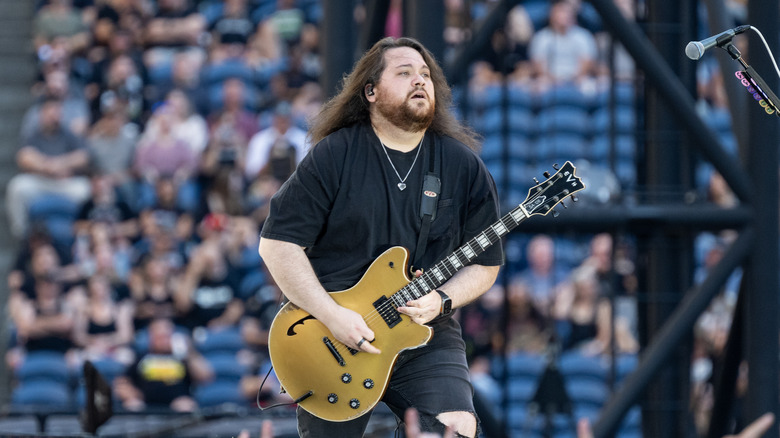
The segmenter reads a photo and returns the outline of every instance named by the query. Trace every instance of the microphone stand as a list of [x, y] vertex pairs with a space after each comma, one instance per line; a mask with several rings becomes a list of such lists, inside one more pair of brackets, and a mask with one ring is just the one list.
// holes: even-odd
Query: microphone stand
[[778, 105], [780, 105], [780, 100], [756, 71], [750, 65], [745, 62], [736, 46], [730, 40], [722, 44], [717, 45], [726, 50], [731, 57], [742, 65], [743, 69], [742, 75], [751, 85], [757, 94], [763, 99], [756, 98], [767, 113], [776, 115], [780, 117], [780, 113]]

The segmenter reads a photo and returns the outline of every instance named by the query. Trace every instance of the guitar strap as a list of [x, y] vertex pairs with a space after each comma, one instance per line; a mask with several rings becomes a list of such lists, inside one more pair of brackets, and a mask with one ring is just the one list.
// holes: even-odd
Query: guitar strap
[[427, 174], [425, 175], [422, 187], [420, 213], [421, 223], [421, 227], [415, 252], [415, 259], [410, 269], [412, 276], [416, 270], [421, 269], [420, 264], [427, 246], [427, 240], [430, 229], [431, 223], [435, 218], [436, 214], [439, 195], [441, 191], [441, 181], [438, 175], [440, 174], [441, 149], [439, 137], [435, 133], [431, 135], [432, 140], [429, 147], [429, 169]]

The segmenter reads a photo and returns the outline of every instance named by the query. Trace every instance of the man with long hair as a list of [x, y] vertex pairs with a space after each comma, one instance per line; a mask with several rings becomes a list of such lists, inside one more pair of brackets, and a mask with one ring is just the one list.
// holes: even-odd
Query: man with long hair
[[[325, 104], [310, 130], [312, 149], [272, 200], [270, 214], [262, 229], [259, 251], [272, 276], [287, 298], [327, 327], [338, 342], [362, 354], [382, 354], [374, 344], [375, 333], [360, 314], [337, 303], [328, 293], [354, 287], [376, 257], [389, 247], [426, 248], [410, 256], [419, 268], [430, 268], [498, 220], [498, 202], [494, 182], [475, 152], [477, 141], [474, 132], [459, 123], [450, 111], [451, 93], [439, 65], [427, 49], [411, 38], [384, 38], [367, 51], [344, 80], [340, 93]], [[460, 326], [450, 312], [475, 300], [493, 284], [504, 257], [500, 244], [488, 246], [436, 289], [396, 308], [415, 323], [433, 327], [433, 337], [422, 347], [401, 351], [382, 401], [401, 419], [406, 409], [412, 407], [419, 411], [421, 430], [442, 433], [447, 427], [461, 436], [476, 437], [478, 426]], [[371, 416], [367, 415], [343, 422], [328, 422], [298, 407], [298, 430], [302, 437], [361, 437]], [[440, 186], [435, 218], [430, 222], [426, 245], [417, 245], [425, 221], [422, 202], [424, 183], [437, 167]]]

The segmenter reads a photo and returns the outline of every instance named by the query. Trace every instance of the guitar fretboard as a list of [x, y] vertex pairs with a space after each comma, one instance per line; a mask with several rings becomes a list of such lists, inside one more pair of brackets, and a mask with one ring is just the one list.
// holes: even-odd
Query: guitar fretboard
[[514, 229], [522, 222], [533, 215], [545, 215], [564, 199], [578, 191], [584, 189], [584, 185], [575, 175], [575, 168], [568, 160], [556, 174], [549, 178], [545, 181], [531, 188], [526, 200], [484, 231], [480, 233], [418, 277], [414, 279], [401, 289], [393, 294], [389, 299], [394, 307], [404, 306], [406, 302], [420, 298], [441, 285], [461, 269], [468, 265], [486, 250]]
[[523, 221], [530, 216], [521, 204], [504, 216], [498, 221], [460, 247], [455, 251], [391, 296], [390, 298], [395, 307], [404, 306], [406, 302], [420, 298], [436, 288], [445, 282], [461, 269], [469, 264], [482, 253], [519, 225]]

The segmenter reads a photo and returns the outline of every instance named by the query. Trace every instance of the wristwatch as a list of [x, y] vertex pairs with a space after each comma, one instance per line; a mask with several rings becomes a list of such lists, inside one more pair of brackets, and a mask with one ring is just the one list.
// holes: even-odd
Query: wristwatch
[[436, 291], [440, 295], [441, 299], [440, 316], [445, 316], [451, 314], [452, 310], [452, 302], [450, 298], [447, 294], [442, 291], [437, 289]]

